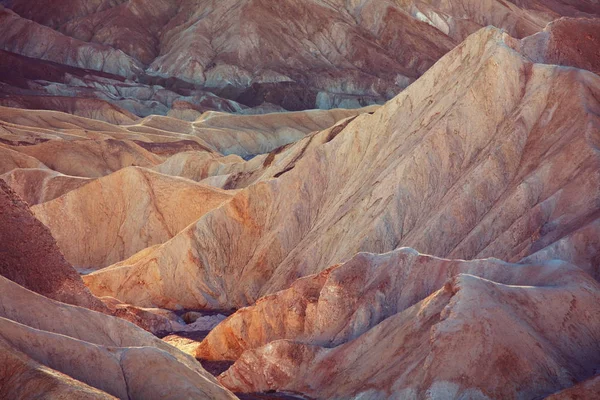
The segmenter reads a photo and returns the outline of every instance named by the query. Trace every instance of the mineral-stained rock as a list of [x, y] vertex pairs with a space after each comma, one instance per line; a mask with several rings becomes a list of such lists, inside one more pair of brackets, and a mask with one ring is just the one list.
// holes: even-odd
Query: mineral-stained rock
[[541, 32], [526, 38], [520, 42], [518, 47], [530, 58], [537, 62], [575, 67], [588, 70], [597, 74], [600, 74], [600, 54], [598, 50], [600, 43], [600, 19], [570, 18], [562, 18], [551, 23]]
[[579, 400], [592, 399], [596, 397], [600, 391], [600, 376], [596, 375], [596, 376], [576, 385], [572, 387], [559, 392], [547, 397], [548, 400]]
[[[46, 92], [58, 91], [65, 95], [100, 98], [141, 116], [157, 114], [193, 119], [198, 111], [210, 109], [241, 112], [249, 106], [259, 110], [265, 103], [291, 111], [312, 108], [354, 108], [390, 99], [422, 74], [442, 56], [470, 34], [487, 25], [496, 25], [518, 39], [537, 33], [548, 23], [560, 17], [595, 17], [600, 15], [600, 6], [591, 0], [570, 1], [538, 0], [511, 2], [498, 0], [402, 1], [282, 0], [276, 3], [264, 0], [188, 0], [175, 3], [162, 0], [96, 0], [84, 3], [70, 1], [45, 7], [46, 1], [33, 3], [23, 0], [4, 1], [12, 10], [2, 10], [3, 32], [0, 48], [34, 58], [136, 79], [139, 83], [128, 82], [123, 85], [104, 85], [92, 75], [63, 85], [42, 85]], [[152, 103], [146, 94], [155, 92], [156, 84], [170, 97], [151, 95]], [[39, 88], [44, 72], [27, 84]], [[137, 96], [128, 96], [132, 91], [139, 92]], [[83, 81], [96, 82], [87, 86]]]
[[229, 309], [247, 306], [264, 295], [283, 289], [300, 277], [315, 273], [364, 251], [383, 253], [405, 245], [435, 256], [465, 259], [496, 257], [513, 263], [535, 254], [539, 263], [547, 257], [577, 262], [578, 266], [597, 276], [598, 207], [600, 196], [599, 158], [597, 151], [600, 134], [600, 79], [595, 74], [582, 70], [533, 63], [506, 44], [515, 40], [491, 27], [477, 32], [439, 62], [408, 89], [371, 115], [361, 114], [325, 143], [308, 149], [293, 162], [293, 168], [278, 172], [275, 178], [259, 182], [237, 193], [230, 203], [206, 215], [166, 243], [120, 265], [86, 276], [86, 282], [94, 293], [113, 296], [140, 306]]
[[[476, 398], [480, 399], [519, 398], [539, 398], [570, 386], [591, 376], [600, 360], [600, 313], [596, 303], [600, 300], [600, 285], [584, 272], [574, 267], [557, 262], [539, 266], [494, 265], [494, 261], [482, 261], [476, 274], [459, 273], [421, 301], [391, 316], [350, 342], [330, 349], [288, 340], [277, 340], [257, 349], [244, 352], [236, 363], [219, 377], [219, 381], [234, 391], [247, 392], [282, 390], [302, 393], [317, 399], [363, 398], [376, 399], [407, 398]], [[338, 310], [353, 310], [353, 302], [344, 303], [343, 295], [331, 298], [340, 303]], [[370, 307], [357, 308], [357, 319], [368, 319]], [[421, 273], [435, 277], [439, 272], [424, 265]], [[351, 287], [356, 284], [350, 279], [339, 282], [337, 289], [343, 292], [346, 282]], [[423, 297], [436, 288], [424, 286]], [[429, 285], [428, 279], [423, 278], [423, 285]]]
[[29, 168], [38, 169], [47, 168], [44, 164], [35, 158], [10, 149], [10, 148], [0, 146], [0, 173], [4, 174], [9, 172], [15, 169], [22, 168]]
[[12, 11], [2, 8], [0, 12], [0, 49], [20, 54], [34, 58], [38, 58], [72, 66], [85, 68], [129, 77], [133, 77], [142, 72], [142, 64], [121, 51], [108, 46], [80, 41], [64, 35], [49, 28], [20, 17]]
[[94, 181], [59, 198], [33, 207], [32, 209], [37, 218], [48, 226], [67, 260], [75, 266], [86, 269], [104, 267], [124, 259], [145, 248], [165, 242], [205, 214], [229, 200], [231, 195], [221, 190], [204, 186], [186, 179], [166, 176], [149, 170], [135, 167], [129, 167]]
[[[11, 148], [52, 163], [51, 168], [70, 175], [97, 177], [131, 165], [150, 167], [162, 163], [166, 157], [185, 151], [192, 150], [206, 151], [216, 156], [235, 154], [248, 158], [261, 153], [266, 153], [304, 137], [312, 132], [325, 129], [341, 120], [367, 112], [374, 112], [379, 106], [372, 106], [364, 108], [351, 110], [338, 109], [328, 110], [311, 110], [298, 112], [261, 115], [234, 115], [209, 111], [195, 121], [190, 122], [162, 116], [151, 116], [140, 120], [133, 124], [117, 125], [53, 111], [37, 111], [0, 107], [0, 140], [8, 145], [18, 146]], [[77, 157], [89, 157], [86, 162]]]
[[5, 277], [29, 289], [52, 299], [102, 312], [106, 314], [118, 316], [154, 333], [171, 330], [174, 326], [164, 312], [157, 310], [146, 310], [123, 303], [115, 299], [99, 299], [91, 294], [76, 271], [65, 259], [47, 227], [34, 217], [28, 206], [4, 181], [0, 179], [0, 234], [0, 275]]
[[10, 399], [42, 398], [54, 400], [69, 398], [103, 400], [115, 400], [115, 397], [76, 380], [66, 375], [51, 369], [35, 361], [30, 357], [14, 348], [2, 338], [0, 338], [0, 397]]
[[470, 261], [442, 259], [421, 255], [411, 249], [400, 249], [393, 252], [381, 255], [361, 253], [342, 265], [332, 267], [318, 274], [299, 279], [288, 289], [259, 299], [255, 305], [241, 309], [211, 331], [199, 347], [196, 354], [197, 358], [213, 360], [237, 360], [245, 350], [258, 348], [270, 342], [281, 339], [327, 347], [334, 347], [356, 338], [384, 320], [406, 309], [424, 299], [443, 286], [447, 280], [459, 274], [468, 274], [505, 284], [529, 284], [531, 280], [543, 275], [544, 279], [560, 281], [565, 273], [584, 274], [576, 268], [509, 264], [494, 259]]
[[139, 118], [129, 112], [103, 100], [62, 96], [11, 95], [0, 99], [1, 106], [25, 109], [52, 110], [59, 111], [87, 118], [95, 119], [115, 124], [119, 124], [132, 123]]

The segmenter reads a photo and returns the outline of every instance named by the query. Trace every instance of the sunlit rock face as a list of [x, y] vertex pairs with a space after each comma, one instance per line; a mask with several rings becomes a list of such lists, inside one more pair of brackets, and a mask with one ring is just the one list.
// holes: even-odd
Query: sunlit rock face
[[[360, 255], [348, 263], [327, 271], [329, 277], [312, 276], [298, 282], [286, 291], [259, 301], [255, 307], [239, 311], [219, 326], [205, 341], [210, 346], [216, 338], [226, 345], [240, 344], [250, 347], [238, 356], [236, 363], [219, 377], [221, 383], [235, 391], [254, 392], [276, 389], [298, 392], [318, 399], [339, 398], [426, 398], [434, 392], [441, 398], [533, 398], [547, 395], [593, 374], [600, 355], [597, 341], [600, 326], [600, 315], [595, 305], [600, 295], [600, 285], [587, 274], [576, 267], [558, 262], [536, 265], [511, 265], [496, 260], [452, 261], [420, 255], [413, 250], [402, 249], [391, 254], [379, 255]], [[320, 278], [325, 281], [319, 290], [313, 282]], [[226, 348], [216, 346], [217, 354], [236, 355], [220, 352]]]
[[[262, 168], [280, 168], [235, 195], [229, 203], [209, 213], [158, 248], [86, 277], [92, 291], [144, 306], [227, 309], [248, 306], [260, 297], [288, 287], [294, 280], [347, 260], [359, 251], [386, 252], [405, 245], [435, 256], [466, 259], [496, 257], [514, 263], [526, 257], [538, 261], [557, 258], [574, 263], [597, 277], [597, 214], [600, 183], [598, 173], [598, 76], [587, 71], [534, 63], [507, 45], [515, 40], [491, 27], [477, 33], [443, 59], [402, 94], [372, 114], [364, 113], [345, 124], [310, 136], [262, 160]], [[189, 284], [183, 294], [179, 284], [182, 280]], [[145, 286], [127, 277], [138, 276]]]
[[0, 398], [258, 399], [557, 399], [596, 398], [600, 361], [600, 6], [595, 0], [459, 1], [138, 0], [46, 1], [0, 0]]

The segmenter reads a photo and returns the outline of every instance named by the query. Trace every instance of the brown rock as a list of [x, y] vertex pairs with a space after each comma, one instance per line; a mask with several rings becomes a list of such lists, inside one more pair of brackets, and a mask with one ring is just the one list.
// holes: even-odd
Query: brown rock
[[130, 166], [152, 167], [161, 163], [161, 158], [130, 141], [108, 139], [106, 140], [78, 140], [74, 141], [60, 140], [51, 140], [36, 145], [12, 147], [12, 149], [36, 158], [52, 169], [63, 174], [80, 177], [94, 178], [101, 177]]
[[548, 400], [579, 400], [592, 399], [597, 396], [600, 391], [600, 376], [597, 375], [589, 379], [572, 387], [559, 392], [547, 397]]
[[80, 187], [92, 181], [91, 179], [64, 175], [49, 169], [31, 168], [24, 169], [17, 168], [0, 176], [17, 194], [31, 206], [52, 200]]
[[93, 296], [85, 286], [77, 273], [64, 258], [50, 232], [43, 224], [34, 217], [29, 208], [4, 181], [0, 180], [0, 238], [0, 248], [2, 255], [0, 259], [0, 275], [5, 277], [31, 290], [53, 299], [67, 303], [102, 311], [106, 308], [101, 301]]

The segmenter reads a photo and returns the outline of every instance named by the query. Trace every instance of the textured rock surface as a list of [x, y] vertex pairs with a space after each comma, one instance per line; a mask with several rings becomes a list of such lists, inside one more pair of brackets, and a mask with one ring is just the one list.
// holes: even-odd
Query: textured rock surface
[[1, 254], [0, 261], [0, 275], [5, 277], [31, 290], [53, 299], [97, 310], [105, 310], [103, 303], [89, 292], [76, 272], [64, 258], [49, 230], [39, 221], [34, 217], [29, 208], [4, 181], [0, 180], [0, 245]]
[[[171, 2], [160, 0], [95, 0], [91, 2], [63, 2], [45, 7], [43, 3], [15, 0], [2, 2], [11, 8], [3, 10], [0, 48], [13, 53], [5, 58], [23, 56], [88, 70], [84, 77], [77, 71], [75, 79], [55, 76], [49, 79], [44, 68], [30, 68], [25, 80], [6, 80], [12, 88], [0, 88], [3, 92], [35, 90], [35, 95], [90, 97], [109, 102], [118, 110], [92, 111], [90, 100], [76, 106], [61, 98], [38, 100], [21, 98], [2, 103], [15, 107], [43, 107], [106, 120], [124, 117], [121, 108], [140, 116], [159, 114], [189, 119], [206, 110], [245, 112], [250, 106], [256, 112], [273, 109], [297, 110], [311, 108], [353, 108], [388, 100], [422, 74], [442, 56], [470, 34], [487, 25], [496, 25], [518, 39], [541, 31], [547, 23], [561, 17], [592, 17], [600, 15], [600, 6], [594, 1], [533, 0], [509, 2], [499, 0], [403, 1], [282, 0], [276, 3], [264, 0], [190, 0]], [[126, 82], [104, 77], [106, 73], [128, 78]]]
[[80, 187], [90, 182], [91, 179], [76, 177], [65, 175], [49, 169], [31, 168], [17, 168], [0, 176], [17, 194], [31, 206], [52, 200]]
[[[404, 398], [539, 398], [557, 391], [593, 374], [600, 357], [598, 342], [600, 314], [596, 305], [600, 295], [600, 286], [584, 272], [575, 268], [555, 263], [516, 275], [500, 283], [469, 274], [459, 274], [422, 301], [390, 317], [353, 341], [331, 349], [284, 340], [275, 341], [259, 349], [245, 352], [233, 366], [219, 377], [220, 382], [234, 390], [255, 392], [275, 389], [299, 392], [315, 398], [368, 398], [373, 399]], [[485, 272], [488, 278], [498, 278], [493, 270]], [[512, 268], [505, 265], [501, 274]], [[525, 271], [530, 267], [518, 266]]]
[[0, 398], [234, 398], [229, 389], [248, 399], [480, 399], [595, 398], [600, 364], [600, 49], [600, 4], [595, 0], [278, 0], [119, 0], [61, 1], [0, 0]]
[[405, 248], [381, 255], [360, 253], [344, 264], [332, 267], [318, 274], [299, 279], [288, 289], [260, 299], [252, 306], [239, 310], [210, 333], [197, 350], [196, 356], [203, 359], [216, 360], [237, 360], [245, 350], [258, 348], [270, 342], [282, 339], [326, 347], [335, 347], [358, 337], [387, 318], [403, 311], [424, 299], [442, 287], [451, 278], [460, 274], [469, 274], [500, 283], [528, 285], [540, 275], [544, 275], [547, 281], [563, 279], [561, 274], [572, 273], [583, 274], [574, 268], [509, 264], [494, 259], [470, 261], [440, 259], [422, 255], [411, 249]]
[[68, 175], [93, 178], [100, 177], [130, 166], [152, 167], [160, 163], [161, 158], [130, 141], [108, 140], [79, 140], [75, 141], [53, 140], [30, 146], [13, 146], [11, 149], [36, 158], [52, 169], [63, 174]]
[[572, 261], [597, 277], [598, 200], [599, 196], [598, 153], [600, 80], [597, 75], [581, 70], [534, 64], [505, 44], [514, 39], [490, 27], [477, 33], [441, 60], [416, 83], [372, 115], [363, 114], [352, 121], [329, 141], [304, 152], [289, 170], [276, 174], [278, 178], [260, 182], [238, 193], [229, 204], [210, 213], [166, 243], [138, 257], [85, 277], [93, 292], [145, 306], [228, 309], [249, 305], [261, 296], [286, 288], [296, 279], [348, 259], [359, 251], [384, 252], [407, 245], [421, 252], [445, 257], [469, 259], [492, 256], [513, 262], [535, 254], [539, 261], [547, 256]]
[[[195, 398], [234, 399], [233, 395], [218, 385], [214, 379], [194, 359], [139, 328], [123, 320], [81, 308], [55, 302], [27, 290], [0, 276], [0, 311], [0, 343], [3, 359], [9, 359], [10, 364], [2, 363], [0, 382], [6, 383], [1, 390], [8, 392], [12, 398], [26, 398], [37, 392], [44, 396], [51, 386], [62, 395], [83, 396], [90, 398], [129, 398], [134, 399]], [[37, 380], [28, 379], [26, 385], [18, 386], [19, 376], [25, 373]], [[21, 368], [13, 370], [8, 368], [16, 363]], [[67, 375], [81, 383], [73, 382], [62, 374]]]
[[135, 167], [128, 167], [94, 181], [57, 199], [32, 207], [33, 211], [37, 218], [49, 228], [66, 258], [74, 266], [85, 269], [101, 268], [122, 260], [148, 247], [163, 243], [211, 210], [220, 206], [231, 198], [229, 193], [184, 179], [166, 176], [149, 170]]
[[549, 400], [566, 400], [591, 399], [597, 396], [600, 391], [600, 378], [597, 374], [596, 376], [585, 381], [570, 388], [552, 395], [547, 398]]
[[[162, 116], [150, 116], [130, 125], [115, 125], [59, 112], [43, 111], [33, 111], [0, 107], [0, 138], [8, 150], [13, 150], [50, 162], [51, 168], [67, 174], [79, 176], [98, 177], [131, 165], [150, 167], [160, 164], [168, 157], [184, 151], [191, 150], [211, 153], [216, 156], [227, 154], [237, 154], [248, 158], [260, 153], [266, 153], [304, 137], [312, 132], [325, 129], [343, 119], [367, 112], [373, 112], [377, 106], [351, 110], [311, 110], [299, 112], [244, 116], [213, 112], [204, 114], [197, 120], [190, 122]], [[13, 168], [32, 168], [41, 166], [24, 156], [13, 162], [14, 155], [7, 160], [6, 172]], [[54, 156], [63, 153], [61, 158]]]
[[85, 286], [81, 278], [64, 257], [47, 227], [34, 217], [28, 206], [4, 181], [0, 179], [0, 232], [0, 275], [5, 277], [33, 291], [52, 299], [102, 312], [109, 315], [116, 315], [152, 332], [170, 331], [175, 326], [164, 313], [157, 310], [146, 310], [126, 304], [114, 299], [100, 299], [93, 296]]
[[4, 174], [9, 173], [14, 169], [23, 168], [33, 168], [38, 169], [47, 168], [44, 164], [35, 158], [26, 155], [10, 149], [5, 147], [0, 146], [0, 172]]

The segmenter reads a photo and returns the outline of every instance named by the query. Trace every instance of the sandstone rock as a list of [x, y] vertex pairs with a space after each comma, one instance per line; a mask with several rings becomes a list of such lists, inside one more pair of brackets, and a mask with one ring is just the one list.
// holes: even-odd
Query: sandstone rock
[[231, 100], [227, 100], [192, 86], [186, 89], [177, 88], [177, 83], [170, 85], [169, 81], [159, 82], [167, 87], [151, 82], [135, 82], [116, 75], [74, 67], [24, 56], [14, 53], [0, 50], [0, 84], [0, 104], [7, 107], [55, 110], [118, 124], [131, 123], [141, 117], [157, 114], [177, 114], [171, 112], [178, 104], [185, 103], [196, 109], [204, 111], [214, 110], [232, 112], [242, 112], [246, 107]]
[[63, 174], [79, 177], [95, 178], [104, 176], [129, 166], [152, 167], [161, 163], [161, 158], [149, 152], [133, 142], [124, 140], [105, 139], [107, 140], [77, 140], [73, 141], [59, 140], [51, 140], [36, 145], [26, 146], [13, 146], [11, 149], [36, 158], [52, 169]]
[[[173, 89], [168, 102], [153, 96], [154, 102], [146, 102], [141, 94], [155, 91], [152, 85], [128, 85], [139, 94], [122, 100], [113, 96], [119, 85], [91, 96], [107, 100], [140, 116], [155, 114], [175, 116], [190, 120], [198, 116], [197, 110], [215, 109], [237, 112], [267, 103], [289, 110], [313, 108], [358, 107], [388, 100], [421, 75], [442, 56], [470, 34], [487, 25], [496, 25], [518, 39], [539, 32], [549, 22], [562, 16], [593, 17], [600, 15], [600, 7], [591, 1], [532, 0], [516, 2], [494, 0], [410, 1], [396, 2], [381, 0], [365, 2], [284, 0], [275, 5], [262, 0], [238, 1], [186, 1], [176, 4], [159, 0], [96, 0], [82, 4], [70, 1], [49, 7], [20, 0], [7, 2], [13, 11], [3, 10], [4, 41], [0, 45], [4, 49], [31, 57], [118, 75], [164, 86], [162, 91]], [[79, 84], [69, 84], [58, 90], [76, 96], [91, 97], [79, 91]], [[214, 92], [219, 96], [199, 93], [203, 89]], [[191, 88], [195, 95], [178, 90]], [[58, 99], [44, 100], [55, 105]], [[267, 28], [263, 23], [264, 19], [271, 21]]]
[[0, 49], [13, 52], [34, 58], [38, 58], [72, 66], [80, 67], [129, 77], [133, 77], [142, 72], [142, 63], [128, 56], [123, 52], [107, 46], [80, 41], [64, 35], [56, 31], [20, 17], [12, 11], [3, 8], [0, 12]]
[[2, 338], [0, 338], [0, 366], [0, 396], [13, 399], [30, 398], [62, 399], [67, 398], [113, 400], [117, 398], [110, 395], [69, 377], [69, 376], [53, 370], [38, 363], [23, 353], [14, 348]]
[[600, 391], [600, 378], [597, 374], [596, 376], [574, 386], [570, 388], [564, 390], [547, 397], [548, 400], [574, 400], [581, 399], [594, 398]]
[[179, 324], [170, 322], [169, 315], [162, 311], [141, 309], [115, 300], [99, 299], [92, 295], [83, 283], [81, 278], [64, 257], [47, 227], [34, 217], [28, 206], [4, 181], [0, 179], [0, 205], [1, 211], [0, 249], [2, 256], [0, 263], [0, 275], [14, 281], [27, 288], [50, 298], [120, 317], [154, 333], [170, 331]]
[[[234, 365], [219, 377], [219, 381], [233, 390], [244, 392], [283, 390], [301, 393], [314, 398], [366, 398], [375, 399], [404, 398], [537, 398], [553, 393], [591, 375], [599, 360], [598, 336], [600, 332], [600, 314], [596, 305], [600, 295], [600, 285], [581, 270], [555, 262], [537, 267], [503, 265], [493, 269], [481, 268], [490, 280], [470, 274], [460, 273], [422, 301], [386, 319], [354, 340], [331, 349], [287, 340], [277, 340], [257, 349], [246, 351]], [[509, 279], [501, 283], [493, 280], [497, 272]]]
[[44, 164], [35, 158], [18, 152], [6, 147], [2, 147], [0, 144], [0, 173], [5, 174], [15, 169], [22, 168], [44, 169], [48, 168]]
[[469, 274], [500, 283], [529, 285], [531, 280], [541, 276], [546, 280], [561, 281], [566, 273], [584, 275], [575, 268], [564, 267], [509, 264], [494, 259], [469, 261], [441, 259], [422, 255], [411, 249], [405, 248], [381, 255], [360, 253], [344, 264], [327, 269], [319, 274], [302, 278], [292, 284], [290, 288], [258, 300], [255, 305], [239, 310], [214, 329], [200, 345], [196, 354], [198, 358], [212, 360], [237, 360], [245, 350], [258, 348], [276, 340], [287, 339], [297, 342], [326, 347], [335, 347], [358, 337], [387, 318], [403, 311], [429, 296], [444, 285], [448, 279], [460, 274]]
[[196, 220], [211, 210], [220, 206], [231, 198], [229, 194], [217, 189], [206, 187], [188, 180], [162, 175], [149, 170], [129, 166], [108, 176], [96, 180], [59, 198], [36, 206], [32, 209], [37, 218], [48, 226], [67, 260], [78, 268], [91, 269], [104, 267], [124, 259], [145, 248], [165, 242]]
[[132, 123], [138, 119], [135, 115], [103, 100], [86, 98], [84, 99], [62, 96], [27, 96], [19, 95], [17, 96], [11, 96], [4, 99], [0, 99], [0, 105], [3, 106], [25, 109], [50, 110], [55, 110], [87, 118], [95, 119], [119, 125], [119, 124]]
[[562, 18], [551, 23], [541, 32], [524, 39], [519, 43], [519, 47], [528, 57], [536, 62], [569, 66], [588, 70], [597, 74], [600, 74], [600, 54], [597, 50], [600, 42], [600, 19], [568, 18]]
[[[112, 296], [139, 306], [227, 309], [248, 306], [262, 296], [285, 288], [298, 279], [349, 259], [359, 251], [386, 252], [405, 245], [435, 256], [465, 259], [496, 257], [513, 263], [533, 254], [572, 261], [575, 253], [580, 268], [597, 275], [597, 218], [600, 181], [597, 154], [600, 81], [597, 75], [585, 71], [533, 63], [505, 44], [514, 40], [493, 28], [483, 29], [447, 55], [406, 91], [371, 115], [362, 113], [329, 141], [303, 152], [290, 169], [278, 172], [276, 178], [259, 182], [237, 193], [230, 203], [208, 214], [166, 243], [138, 257], [85, 277], [93, 293]], [[157, 284], [153, 276], [165, 277]]]

